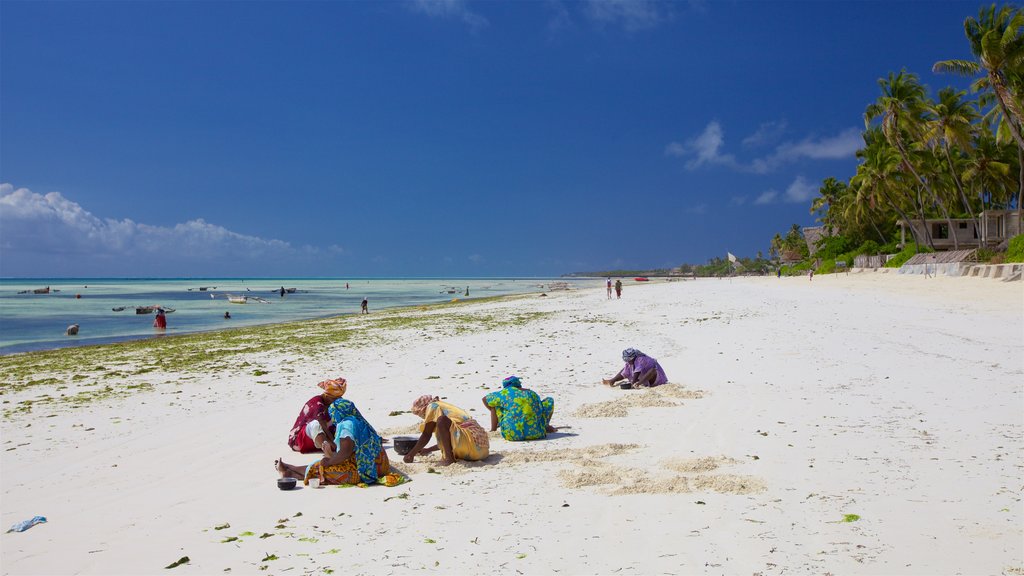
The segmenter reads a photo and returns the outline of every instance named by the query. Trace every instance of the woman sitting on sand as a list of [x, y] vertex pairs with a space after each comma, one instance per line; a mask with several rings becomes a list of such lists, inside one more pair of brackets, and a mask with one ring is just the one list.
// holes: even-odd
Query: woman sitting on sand
[[318, 477], [322, 485], [385, 483], [392, 486], [393, 477], [390, 473], [389, 460], [381, 444], [381, 438], [352, 402], [343, 398], [337, 398], [327, 410], [336, 429], [332, 440], [322, 431], [323, 422], [315, 421], [309, 424], [315, 445], [325, 453], [323, 458], [307, 466], [290, 465], [279, 460], [274, 463], [282, 477], [289, 477], [303, 480], [307, 485], [310, 478]]
[[626, 363], [620, 372], [611, 378], [601, 380], [606, 385], [613, 385], [620, 380], [627, 379], [631, 388], [641, 388], [661, 385], [668, 382], [667, 376], [657, 360], [633, 348], [627, 348], [622, 353], [622, 358]]
[[[489, 441], [487, 433], [480, 424], [461, 408], [440, 400], [437, 396], [423, 395], [413, 403], [411, 411], [425, 421], [421, 426], [422, 433], [419, 440], [404, 458], [405, 463], [412, 463], [416, 454], [434, 451], [440, 448], [443, 456], [441, 464], [446, 466], [451, 464], [457, 459], [476, 461], [485, 459], [489, 454]], [[436, 437], [437, 445], [427, 448], [423, 448], [429, 441], [432, 434]]]
[[491, 412], [491, 431], [496, 430], [500, 425], [503, 438], [510, 441], [536, 440], [545, 438], [547, 433], [557, 431], [550, 425], [554, 404], [553, 398], [549, 397], [542, 401], [537, 393], [531, 390], [522, 388], [520, 378], [511, 376], [502, 381], [503, 390], [486, 394], [482, 402]]
[[340, 377], [333, 380], [325, 380], [317, 385], [325, 391], [321, 394], [313, 397], [304, 405], [289, 435], [288, 444], [293, 450], [302, 453], [318, 452], [320, 447], [314, 444], [313, 439], [306, 434], [306, 426], [312, 422], [318, 421], [331, 423], [325, 431], [329, 437], [333, 437], [335, 431], [334, 426], [330, 421], [327, 410], [331, 403], [344, 395], [347, 388], [347, 381]]

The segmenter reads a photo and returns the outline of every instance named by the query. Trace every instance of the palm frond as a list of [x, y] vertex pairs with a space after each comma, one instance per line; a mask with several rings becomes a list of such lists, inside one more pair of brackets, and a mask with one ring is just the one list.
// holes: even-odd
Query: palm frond
[[980, 70], [980, 66], [977, 62], [966, 60], [948, 60], [936, 62], [933, 66], [933, 72], [938, 73], [953, 73], [965, 76], [972, 76], [978, 74]]

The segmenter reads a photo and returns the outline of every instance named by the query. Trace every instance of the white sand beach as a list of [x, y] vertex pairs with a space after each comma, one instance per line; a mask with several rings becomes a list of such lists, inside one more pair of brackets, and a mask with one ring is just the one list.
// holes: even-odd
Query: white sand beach
[[[794, 278], [727, 279], [627, 285], [621, 300], [607, 300], [603, 289], [570, 291], [332, 320], [335, 325], [352, 326], [358, 337], [321, 344], [319, 354], [298, 355], [285, 348], [227, 357], [228, 361], [190, 372], [188, 362], [158, 365], [128, 352], [49, 374], [44, 363], [14, 370], [12, 357], [0, 358], [0, 376], [4, 377], [0, 517], [4, 527], [39, 514], [49, 522], [0, 537], [3, 574], [407, 574], [411, 573], [594, 574], [1024, 574], [1024, 284], [965, 278], [927, 278], [867, 273]], [[411, 431], [419, 419], [406, 412], [417, 395], [435, 393], [489, 422], [480, 398], [512, 373], [521, 376], [524, 386], [555, 398], [554, 425], [572, 426], [541, 441], [511, 444], [492, 434], [491, 457], [482, 463], [441, 468], [433, 454], [410, 466], [388, 452], [413, 481], [398, 487], [277, 490], [274, 459], [305, 465], [315, 458], [289, 451], [286, 436], [302, 404], [317, 393], [316, 382], [342, 375], [349, 381], [347, 396], [382, 434]], [[642, 392], [610, 389], [599, 382], [621, 368], [620, 351], [631, 345], [660, 360], [672, 384]], [[109, 394], [90, 402], [66, 399], [109, 386]], [[205, 352], [217, 348], [217, 335], [206, 335]], [[190, 562], [167, 571], [164, 567], [186, 555]], [[11, 387], [52, 376], [56, 382]], [[311, 335], [326, 322], [308, 322]]]

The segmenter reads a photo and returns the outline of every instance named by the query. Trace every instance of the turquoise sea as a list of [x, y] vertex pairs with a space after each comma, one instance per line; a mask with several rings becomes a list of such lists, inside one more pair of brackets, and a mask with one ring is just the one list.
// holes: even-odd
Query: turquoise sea
[[[395, 279], [293, 278], [241, 279], [236, 278], [156, 279], [42, 278], [38, 279], [0, 279], [0, 354], [103, 343], [159, 336], [153, 327], [154, 313], [136, 314], [136, 307], [157, 305], [175, 310], [167, 315], [168, 327], [164, 334], [180, 334], [338, 315], [359, 313], [361, 300], [367, 297], [371, 313], [386, 308], [442, 302], [457, 298], [464, 299], [467, 288], [470, 298], [545, 291], [555, 282], [564, 282], [574, 287], [597, 287], [602, 281], [590, 279], [522, 278], [450, 278]], [[80, 325], [78, 336], [65, 336], [65, 330], [71, 323]], [[247, 296], [245, 304], [229, 303], [228, 296]], [[49, 294], [32, 294], [31, 290], [50, 287]], [[295, 291], [280, 296], [281, 287]], [[224, 319], [224, 312], [230, 312], [231, 319]]]

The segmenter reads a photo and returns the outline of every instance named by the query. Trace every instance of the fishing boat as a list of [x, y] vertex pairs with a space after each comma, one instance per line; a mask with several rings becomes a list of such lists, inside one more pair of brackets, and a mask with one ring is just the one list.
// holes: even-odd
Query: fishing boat
[[635, 276], [634, 281], [639, 282], [646, 282], [650, 280], [646, 277], [636, 277]]
[[41, 288], [35, 289], [31, 292], [34, 294], [46, 294], [50, 293], [50, 287], [48, 286], [44, 288]]
[[246, 304], [249, 297], [243, 296], [233, 296], [229, 295], [228, 298], [229, 303], [236, 304]]
[[155, 307], [151, 306], [137, 306], [135, 309], [135, 313], [140, 315], [143, 314], [149, 314], [154, 311]]
[[123, 311], [127, 308], [124, 306], [118, 306], [120, 307], [116, 307], [112, 308], [112, 311], [119, 312]]

